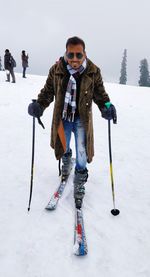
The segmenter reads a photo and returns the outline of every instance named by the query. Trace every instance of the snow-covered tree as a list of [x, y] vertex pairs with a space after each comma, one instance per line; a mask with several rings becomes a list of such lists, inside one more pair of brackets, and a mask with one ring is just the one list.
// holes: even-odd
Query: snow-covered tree
[[127, 80], [127, 49], [124, 49], [122, 62], [121, 63], [121, 69], [120, 73], [121, 73], [119, 81], [120, 84], [126, 84]]
[[140, 70], [140, 78], [138, 84], [139, 82], [139, 86], [141, 86], [150, 87], [150, 77], [149, 72], [148, 63], [147, 59], [144, 59], [140, 61], [140, 68], [139, 66]]

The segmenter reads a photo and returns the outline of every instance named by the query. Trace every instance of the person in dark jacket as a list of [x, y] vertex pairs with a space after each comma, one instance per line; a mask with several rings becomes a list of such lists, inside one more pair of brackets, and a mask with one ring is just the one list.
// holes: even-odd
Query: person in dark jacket
[[52, 101], [55, 100], [51, 133], [51, 145], [55, 151], [55, 155], [58, 160], [62, 158], [63, 165], [62, 166], [62, 176], [66, 176], [70, 173], [72, 151], [70, 145], [71, 134], [73, 131], [75, 139], [76, 157], [74, 180], [74, 195], [76, 207], [81, 208], [85, 190], [84, 184], [86, 183], [88, 177], [87, 162], [91, 162], [94, 155], [93, 121], [92, 118], [92, 103], [94, 100], [105, 119], [109, 120], [113, 119], [114, 124], [117, 120], [116, 110], [105, 90], [101, 74], [100, 69], [87, 58], [85, 50], [85, 44], [83, 40], [77, 37], [72, 37], [67, 40], [66, 45], [66, 51], [64, 56], [54, 65], [50, 69], [48, 77], [44, 87], [40, 92], [36, 101], [28, 105], [28, 113], [32, 116], [39, 118]]
[[12, 83], [14, 83], [17, 81], [15, 80], [14, 67], [16, 66], [16, 62], [15, 61], [9, 50], [10, 49], [6, 49], [5, 51], [4, 60], [4, 67], [6, 71], [6, 74], [7, 78], [6, 82], [10, 82], [10, 74], [12, 78]]
[[26, 74], [25, 76], [26, 72], [26, 68], [28, 67], [28, 57], [29, 59], [28, 53], [26, 56], [25, 50], [22, 50], [22, 55], [21, 56], [22, 62], [23, 72], [23, 76], [21, 77], [26, 78]]

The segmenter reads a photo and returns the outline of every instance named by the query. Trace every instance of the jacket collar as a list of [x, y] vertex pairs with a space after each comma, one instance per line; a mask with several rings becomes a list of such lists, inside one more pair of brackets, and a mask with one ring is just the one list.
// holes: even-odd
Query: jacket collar
[[[65, 62], [62, 57], [62, 60], [59, 62], [58, 63], [56, 66], [56, 74], [65, 75], [67, 71], [66, 67], [65, 66]], [[97, 71], [97, 66], [88, 59], [87, 60], [87, 67], [84, 73], [86, 76], [86, 74], [89, 75], [93, 73], [96, 73]]]

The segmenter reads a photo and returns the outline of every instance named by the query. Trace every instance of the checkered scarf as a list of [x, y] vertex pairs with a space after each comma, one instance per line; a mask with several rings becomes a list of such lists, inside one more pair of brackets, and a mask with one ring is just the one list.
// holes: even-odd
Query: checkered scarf
[[[76, 80], [73, 75], [77, 73], [82, 74], [86, 68], [87, 63], [86, 59], [85, 59], [80, 67], [76, 70], [72, 68], [68, 63], [67, 68], [70, 74], [70, 78], [68, 82], [67, 88], [64, 101], [64, 107], [62, 115], [63, 120], [64, 119], [66, 119], [73, 122], [74, 120], [74, 116], [76, 108], [76, 93], [77, 89]], [[68, 114], [68, 107], [71, 108], [71, 113]]]

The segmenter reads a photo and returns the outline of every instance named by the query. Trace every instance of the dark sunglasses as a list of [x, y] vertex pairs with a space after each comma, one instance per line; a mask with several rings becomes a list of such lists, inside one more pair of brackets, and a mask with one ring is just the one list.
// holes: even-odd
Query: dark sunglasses
[[81, 59], [83, 58], [83, 54], [79, 52], [78, 53], [74, 53], [70, 52], [66, 54], [66, 55], [68, 59], [73, 59], [74, 57], [75, 55], [76, 57], [76, 58], [80, 60]]

